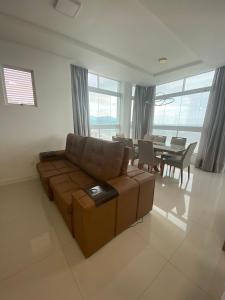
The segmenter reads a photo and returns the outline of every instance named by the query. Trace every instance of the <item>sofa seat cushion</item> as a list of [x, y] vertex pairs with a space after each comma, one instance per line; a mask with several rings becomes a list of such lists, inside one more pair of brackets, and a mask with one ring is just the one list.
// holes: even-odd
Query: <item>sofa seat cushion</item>
[[124, 157], [125, 148], [123, 144], [118, 142], [112, 142], [93, 138], [89, 137], [86, 142], [85, 145], [81, 161], [81, 168], [87, 172], [90, 175], [99, 180], [105, 181], [116, 177], [120, 175], [121, 173]]
[[145, 171], [133, 166], [129, 166], [127, 170], [127, 176], [131, 178], [137, 176], [137, 175], [145, 173]]
[[72, 193], [79, 189], [79, 185], [78, 185], [70, 179], [69, 174], [64, 174], [50, 178], [50, 186], [53, 191], [55, 197], [57, 195], [56, 200], [60, 198], [61, 198], [61, 203], [57, 203], [60, 207], [66, 213], [72, 213]]
[[66, 173], [73, 172], [79, 170], [79, 168], [78, 167], [67, 160], [57, 160], [55, 161], [41, 162], [37, 164], [37, 169], [43, 181], [48, 181], [50, 177]]
[[82, 171], [75, 171], [77, 172], [63, 174], [56, 176], [50, 178], [50, 186], [53, 192], [55, 202], [57, 205], [66, 223], [71, 231], [72, 231], [72, 222], [71, 218], [72, 210], [72, 194], [77, 191], [81, 189], [96, 183], [96, 181], [91, 177]]
[[92, 177], [88, 175], [88, 174], [81, 170], [78, 171], [70, 174], [68, 174], [71, 180], [75, 183], [81, 188], [85, 188], [92, 185], [97, 184], [97, 181]]

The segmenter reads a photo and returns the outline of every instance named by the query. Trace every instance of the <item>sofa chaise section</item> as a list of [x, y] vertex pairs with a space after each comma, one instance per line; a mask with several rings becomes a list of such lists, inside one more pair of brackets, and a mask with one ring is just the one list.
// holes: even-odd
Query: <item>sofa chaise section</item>
[[85, 145], [86, 137], [78, 136], [73, 135], [75, 134], [70, 133], [67, 137], [66, 146], [65, 150], [57, 151], [46, 152], [40, 154], [40, 161], [37, 165], [37, 170], [40, 176], [41, 181], [46, 192], [50, 200], [53, 200], [52, 190], [49, 186], [49, 181], [51, 177], [60, 175], [62, 174], [74, 172], [80, 170], [80, 161], [83, 150]]

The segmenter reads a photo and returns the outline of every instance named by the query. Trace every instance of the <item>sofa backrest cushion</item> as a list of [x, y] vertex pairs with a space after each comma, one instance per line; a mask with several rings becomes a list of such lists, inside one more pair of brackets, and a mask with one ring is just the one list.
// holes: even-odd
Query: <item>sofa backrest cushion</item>
[[124, 155], [124, 147], [123, 143], [106, 141], [89, 137], [88, 137], [85, 145], [81, 161], [81, 168], [87, 172], [90, 175], [99, 180], [104, 181], [114, 178], [120, 175], [123, 163]]
[[81, 159], [84, 148], [87, 138], [87, 137], [77, 135], [70, 133], [67, 136], [66, 146], [65, 155], [68, 160], [77, 165], [80, 166]]

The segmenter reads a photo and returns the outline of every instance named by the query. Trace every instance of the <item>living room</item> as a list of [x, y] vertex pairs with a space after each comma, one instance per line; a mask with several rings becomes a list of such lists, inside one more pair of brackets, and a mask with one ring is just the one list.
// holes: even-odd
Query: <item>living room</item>
[[[225, 175], [225, 39], [225, 5], [223, 1], [129, 0], [112, 1], [92, 0], [41, 0], [1, 0], [0, 5], [0, 189], [0, 299], [172, 299], [224, 299], [225, 289]], [[104, 187], [105, 197], [96, 198], [90, 193]]]

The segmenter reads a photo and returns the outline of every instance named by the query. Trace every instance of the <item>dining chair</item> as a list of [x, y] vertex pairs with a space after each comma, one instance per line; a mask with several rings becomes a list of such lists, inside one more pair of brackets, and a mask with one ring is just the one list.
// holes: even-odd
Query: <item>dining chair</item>
[[138, 167], [140, 168], [144, 166], [146, 163], [148, 166], [148, 171], [152, 171], [152, 168], [157, 168], [157, 165], [160, 164], [161, 160], [161, 159], [155, 156], [155, 154], [152, 141], [138, 140], [139, 158]]
[[125, 138], [125, 134], [123, 133], [116, 133], [116, 137], [118, 137]]
[[138, 158], [138, 153], [135, 149], [133, 142], [133, 139], [129, 138], [125, 138], [117, 136], [113, 136], [112, 139], [113, 141], [120, 142], [124, 144], [124, 146], [128, 147], [130, 150], [129, 160], [131, 160], [131, 164], [133, 165], [134, 164], [134, 160]]
[[181, 185], [183, 182], [183, 170], [186, 168], [188, 168], [188, 180], [190, 177], [190, 172], [191, 158], [193, 154], [197, 144], [197, 142], [193, 143], [191, 143], [186, 150], [181, 156], [176, 156], [167, 158], [163, 158], [161, 163], [162, 167], [162, 175], [163, 173], [163, 172], [165, 164], [175, 167], [180, 169], [181, 179]]
[[[165, 136], [154, 135], [152, 136], [153, 138], [153, 143], [158, 144], [165, 144], [166, 142], [167, 137]], [[155, 152], [155, 156], [161, 156], [163, 153], [163, 151], [158, 150], [156, 151]]]
[[137, 147], [136, 149], [133, 143], [133, 139], [131, 138], [125, 138], [124, 141], [125, 146], [130, 148], [130, 153], [131, 165], [135, 164], [134, 163], [134, 160], [138, 158], [139, 154], [138, 149]]
[[117, 142], [122, 142], [121, 138], [122, 140], [122, 138], [118, 136], [112, 136], [112, 141]]
[[148, 134], [145, 134], [143, 139], [147, 141], [153, 141], [153, 136]]
[[153, 135], [153, 142], [156, 143], [160, 143], [165, 144], [166, 142], [167, 137], [165, 136]]
[[171, 140], [171, 145], [185, 146], [186, 144], [187, 139], [182, 137], [172, 137]]
[[[172, 145], [170, 146], [181, 146], [185, 147], [187, 139], [182, 137], [172, 137], [171, 140], [170, 144]], [[180, 155], [169, 154], [168, 152], [164, 152], [162, 155], [162, 158], [168, 158], [166, 159], [173, 157], [182, 156]]]

